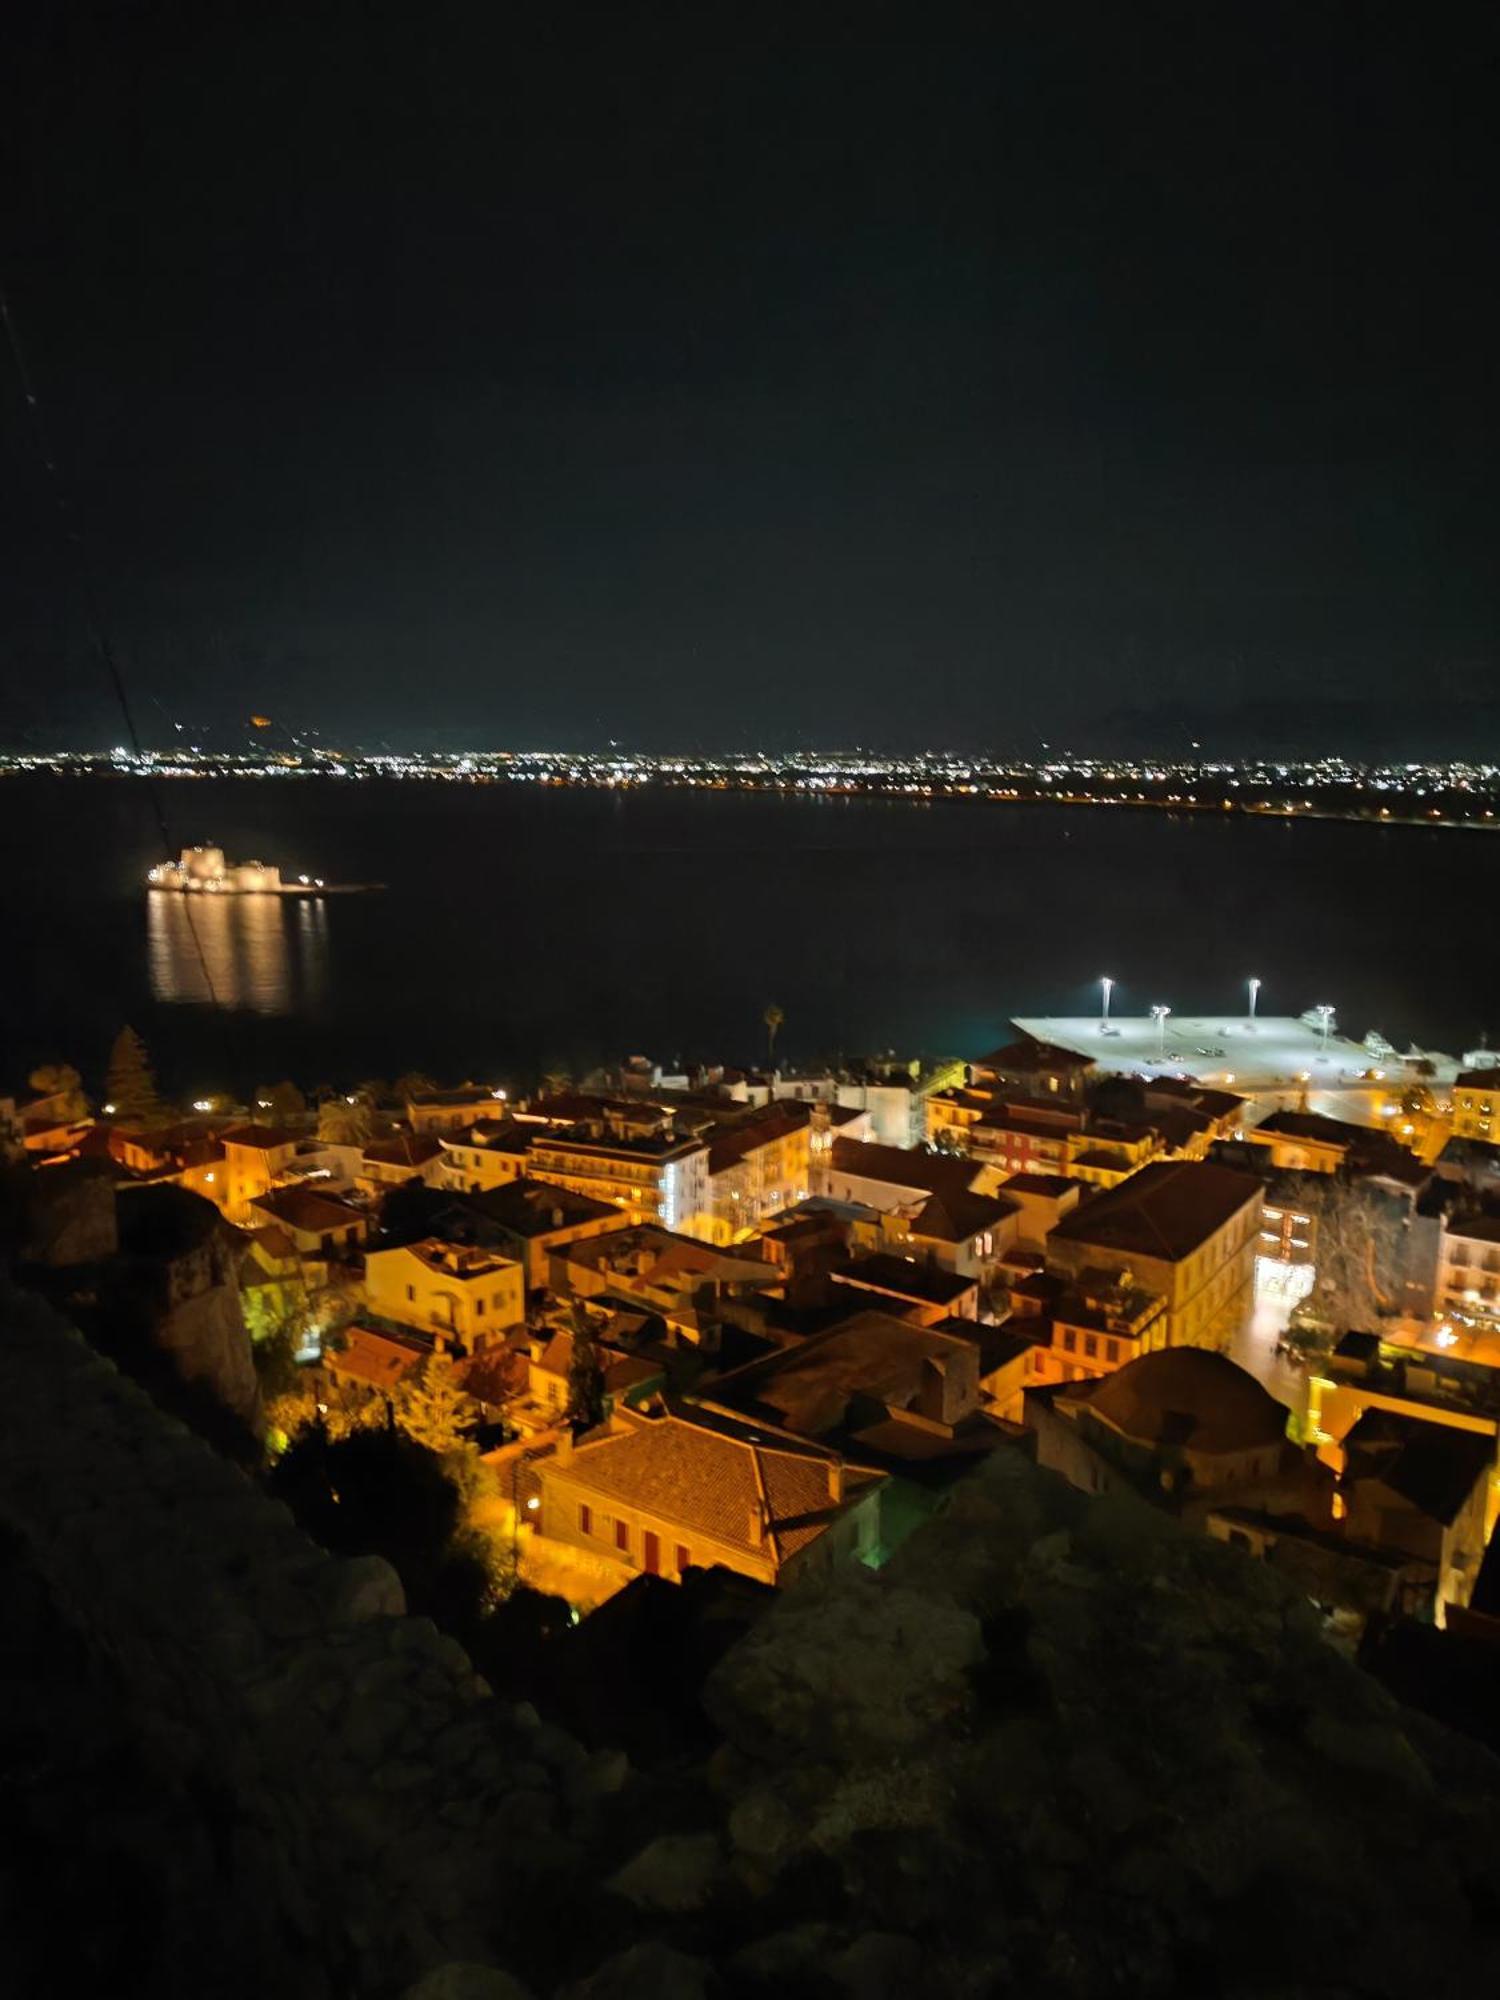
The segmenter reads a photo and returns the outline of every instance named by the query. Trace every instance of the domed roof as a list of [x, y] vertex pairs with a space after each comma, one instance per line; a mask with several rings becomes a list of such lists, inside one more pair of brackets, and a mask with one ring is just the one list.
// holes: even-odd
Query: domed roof
[[1218, 1352], [1192, 1347], [1174, 1347], [1142, 1356], [1104, 1378], [1089, 1398], [1087, 1409], [1129, 1440], [1146, 1445], [1175, 1445], [1197, 1453], [1217, 1454], [1241, 1452], [1275, 1444], [1285, 1436], [1288, 1412], [1253, 1376]]

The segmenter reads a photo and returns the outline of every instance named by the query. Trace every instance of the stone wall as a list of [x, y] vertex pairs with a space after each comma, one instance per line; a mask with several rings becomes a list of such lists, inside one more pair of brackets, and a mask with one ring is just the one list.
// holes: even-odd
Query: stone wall
[[[458, 1961], [511, 1964], [534, 1943], [534, 1913], [569, 1895], [596, 1802], [621, 1780], [621, 1759], [593, 1758], [534, 1714], [490, 1699], [462, 1649], [405, 1612], [398, 1578], [379, 1558], [337, 1562], [309, 1543], [286, 1512], [169, 1417], [34, 1296], [0, 1290], [0, 1517], [63, 1618], [80, 1634], [128, 1714], [147, 1767], [160, 1774], [163, 1788], [198, 1799], [200, 1838], [215, 1849], [191, 1893], [212, 1910], [179, 1908], [161, 1972], [174, 1990], [332, 1995], [397, 1993], [429, 1969]], [[147, 1856], [165, 1882], [188, 1879], [179, 1856]]]

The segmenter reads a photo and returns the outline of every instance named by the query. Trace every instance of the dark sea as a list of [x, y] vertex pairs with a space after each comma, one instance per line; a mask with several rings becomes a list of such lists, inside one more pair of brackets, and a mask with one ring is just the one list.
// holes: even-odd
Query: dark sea
[[975, 1054], [996, 1043], [1012, 1014], [1092, 1012], [1102, 973], [1117, 980], [1115, 1012], [1241, 1010], [1245, 977], [1259, 975], [1264, 1015], [1333, 1001], [1341, 1029], [1462, 1051], [1500, 1025], [1493, 915], [1500, 835], [1081, 808], [788, 800], [769, 795], [619, 794], [407, 782], [177, 781], [156, 786], [174, 848], [200, 841], [329, 881], [382, 882], [379, 892], [305, 900], [189, 898], [145, 889], [145, 872], [164, 852], [147, 786], [133, 779], [0, 780], [0, 1088], [41, 1060], [70, 1059], [97, 1091], [112, 1035], [127, 1021], [144, 1035], [162, 1082], [175, 1091], [244, 1090], [283, 1078], [342, 1086], [419, 1067], [439, 1077], [515, 1081], [641, 1053], [663, 1062], [759, 1059], [768, 1002], [785, 1012], [777, 1051], [790, 1062], [866, 1053]]

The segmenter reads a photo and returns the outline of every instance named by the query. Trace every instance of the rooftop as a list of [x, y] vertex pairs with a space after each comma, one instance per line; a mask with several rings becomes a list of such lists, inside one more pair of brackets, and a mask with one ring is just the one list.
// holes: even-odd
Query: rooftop
[[845, 1269], [831, 1273], [835, 1282], [860, 1288], [879, 1291], [946, 1308], [974, 1287], [976, 1280], [943, 1269], [881, 1252], [858, 1259]]
[[[671, 1408], [659, 1418], [624, 1417], [625, 1428], [577, 1446], [568, 1461], [548, 1461], [545, 1468], [602, 1497], [619, 1500], [726, 1546], [783, 1560], [809, 1544], [837, 1517], [843, 1505], [875, 1485], [882, 1476], [858, 1467], [843, 1468], [843, 1502], [832, 1496], [843, 1463], [838, 1455], [791, 1435], [715, 1412]], [[751, 1522], [758, 1514], [765, 1523], [765, 1544], [751, 1536]]]
[[537, 1238], [562, 1228], [582, 1226], [606, 1219], [617, 1222], [620, 1211], [613, 1205], [554, 1184], [519, 1177], [499, 1187], [472, 1193], [453, 1193], [450, 1206], [521, 1238]]
[[1223, 1355], [1201, 1348], [1171, 1347], [1135, 1359], [1085, 1391], [1088, 1411], [1133, 1443], [1178, 1447], [1208, 1455], [1236, 1453], [1276, 1444], [1286, 1436], [1288, 1412], [1253, 1376]]
[[792, 1347], [743, 1369], [714, 1386], [711, 1394], [744, 1410], [755, 1409], [800, 1435], [818, 1437], [844, 1427], [856, 1399], [864, 1398], [889, 1410], [906, 1409], [920, 1394], [930, 1364], [943, 1368], [979, 1349], [972, 1327], [965, 1336], [913, 1325], [879, 1310], [861, 1313]]
[[303, 1187], [289, 1187], [255, 1198], [250, 1205], [253, 1209], [296, 1230], [320, 1233], [364, 1222], [364, 1211], [331, 1195]]
[[1261, 1183], [1251, 1176], [1205, 1162], [1174, 1161], [1153, 1163], [1140, 1169], [1119, 1187], [1101, 1194], [1062, 1217], [1050, 1233], [1049, 1242], [1072, 1242], [1174, 1263], [1192, 1255], [1248, 1205], [1261, 1197]]
[[1496, 1455], [1494, 1434], [1472, 1432], [1379, 1409], [1367, 1410], [1344, 1439], [1347, 1481], [1376, 1479], [1429, 1518], [1446, 1526], [1451, 1525], [1481, 1479], [1492, 1469]]

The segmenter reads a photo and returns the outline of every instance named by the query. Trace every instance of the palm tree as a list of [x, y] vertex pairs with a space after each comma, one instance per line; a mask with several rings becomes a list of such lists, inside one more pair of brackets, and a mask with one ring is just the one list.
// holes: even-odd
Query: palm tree
[[767, 1005], [763, 1014], [763, 1020], [767, 1030], [767, 1042], [768, 1064], [774, 1060], [774, 1045], [777, 1033], [785, 1019], [784, 1012], [778, 1004], [772, 1002]]

